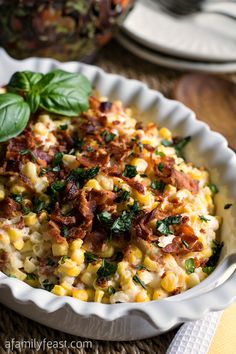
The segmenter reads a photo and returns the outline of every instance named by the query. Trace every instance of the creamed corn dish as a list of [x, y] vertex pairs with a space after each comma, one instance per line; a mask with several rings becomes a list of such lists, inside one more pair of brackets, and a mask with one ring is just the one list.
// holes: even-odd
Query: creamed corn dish
[[0, 270], [12, 277], [16, 277], [34, 287], [42, 288], [57, 295], [73, 297], [80, 300], [107, 303], [130, 302], [141, 302], [160, 299], [183, 292], [201, 282], [215, 267], [222, 245], [216, 241], [216, 233], [219, 228], [220, 220], [214, 213], [213, 197], [218, 188], [210, 182], [208, 172], [202, 167], [197, 167], [183, 158], [182, 150], [191, 138], [175, 138], [167, 128], [150, 123], [145, 126], [137, 120], [131, 109], [125, 109], [120, 101], [110, 102], [104, 98], [89, 97], [89, 110], [74, 118], [45, 113], [42, 109], [35, 114], [21, 134], [0, 145]]

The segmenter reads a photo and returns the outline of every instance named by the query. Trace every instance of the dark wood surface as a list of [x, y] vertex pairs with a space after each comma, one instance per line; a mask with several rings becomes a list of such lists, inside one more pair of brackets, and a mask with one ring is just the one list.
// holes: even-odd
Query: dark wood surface
[[214, 130], [224, 135], [233, 149], [236, 150], [236, 84], [233, 82], [216, 76], [204, 74], [186, 74], [179, 79], [174, 87], [173, 94], [174, 98], [182, 102], [194, 111], [199, 119], [205, 122]]

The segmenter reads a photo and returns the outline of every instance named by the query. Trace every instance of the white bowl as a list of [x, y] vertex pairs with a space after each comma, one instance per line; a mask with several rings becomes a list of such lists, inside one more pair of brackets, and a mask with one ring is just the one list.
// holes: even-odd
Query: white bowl
[[[149, 89], [143, 84], [134, 80], [128, 80], [116, 75], [107, 74], [97, 67], [85, 65], [76, 62], [62, 63], [49, 59], [29, 59], [22, 61], [13, 60], [2, 50], [0, 50], [0, 85], [8, 82], [11, 75], [18, 70], [31, 70], [45, 73], [55, 68], [59, 68], [73, 72], [81, 72], [87, 76], [102, 95], [122, 100], [126, 106], [136, 106], [146, 119], [155, 121], [161, 126], [167, 126], [176, 134], [182, 136], [192, 135], [192, 141], [186, 150], [187, 158], [198, 165], [204, 164], [211, 172], [212, 180], [219, 187], [220, 191], [216, 198], [217, 214], [222, 216], [224, 221], [219, 235], [224, 242], [224, 246], [220, 263], [212, 274], [200, 284], [184, 293], [161, 300], [144, 303], [124, 303], [111, 305], [96, 303], [87, 303], [68, 297], [58, 297], [51, 293], [40, 289], [35, 289], [16, 279], [10, 278], [0, 272], [0, 300], [3, 304], [25, 316], [50, 327], [79, 336], [90, 338], [106, 340], [132, 340], [150, 337], [161, 333], [183, 322], [201, 318], [205, 313], [222, 309], [226, 307], [236, 299], [236, 272], [234, 272], [236, 261], [236, 203], [236, 156], [233, 151], [228, 148], [226, 140], [219, 134], [211, 131], [207, 125], [197, 120], [193, 112], [178, 102], [166, 99], [158, 92]], [[232, 209], [224, 210], [225, 203], [233, 203]]]

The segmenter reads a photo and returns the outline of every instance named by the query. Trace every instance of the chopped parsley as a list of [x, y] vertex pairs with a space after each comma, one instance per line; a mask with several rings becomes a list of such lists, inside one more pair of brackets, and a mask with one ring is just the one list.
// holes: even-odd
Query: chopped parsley
[[203, 222], [207, 222], [211, 220], [202, 215], [199, 215], [200, 220], [205, 221]]
[[60, 125], [60, 129], [63, 131], [67, 130], [68, 129], [68, 125], [66, 124], [62, 124], [64, 125]]
[[140, 264], [141, 265], [137, 265], [135, 268], [138, 270], [146, 270], [146, 267]]
[[139, 148], [140, 152], [142, 152], [144, 148], [144, 147], [143, 143], [139, 142], [138, 141], [137, 145]]
[[115, 202], [120, 203], [124, 201], [128, 201], [130, 198], [130, 192], [125, 190], [120, 189], [118, 192], [117, 199], [116, 197]]
[[53, 167], [60, 166], [62, 163], [63, 155], [65, 155], [61, 152], [57, 152], [54, 157], [53, 162], [52, 160], [52, 165]]
[[35, 197], [33, 199], [33, 212], [38, 213], [42, 211], [43, 210], [47, 210], [48, 204], [46, 202]]
[[124, 176], [130, 178], [134, 178], [138, 173], [136, 167], [137, 166], [128, 165], [128, 163], [125, 167], [124, 174]]
[[129, 212], [124, 210], [117, 219], [116, 219], [111, 228], [111, 231], [115, 233], [125, 232], [129, 232], [131, 228], [132, 222], [132, 213]]
[[166, 140], [168, 139], [163, 139], [161, 142], [162, 145], [166, 147], [171, 146], [173, 144], [172, 141]]
[[64, 255], [66, 256], [63, 256], [61, 257], [59, 262], [60, 264], [64, 264], [66, 260], [67, 258], [68, 260], [68, 256]]
[[50, 292], [51, 292], [51, 291], [54, 287], [54, 285], [50, 283], [49, 282], [46, 278], [43, 282], [44, 289]]
[[133, 276], [133, 281], [139, 284], [145, 289], [147, 289], [147, 288], [144, 282], [139, 278], [137, 274]]
[[176, 140], [176, 141], [173, 145], [174, 148], [178, 157], [183, 157], [182, 152], [182, 151], [186, 145], [190, 142], [191, 138], [191, 136], [187, 136], [187, 137], [180, 139]]
[[106, 143], [108, 143], [112, 141], [113, 141], [116, 136], [116, 134], [112, 133], [107, 132], [109, 131], [104, 131], [101, 135]]
[[60, 190], [64, 188], [66, 184], [66, 181], [60, 180], [62, 181], [56, 181], [52, 183], [51, 188], [55, 190], [56, 191]]
[[217, 194], [219, 191], [218, 187], [214, 184], [213, 183], [209, 183], [208, 186], [212, 193], [213, 194]]
[[48, 257], [47, 265], [50, 266], [54, 266], [56, 263], [53, 259], [49, 258]]
[[99, 172], [99, 166], [96, 166], [89, 169], [79, 168], [77, 168], [73, 169], [67, 177], [67, 181], [73, 181], [84, 180], [88, 180], [94, 178]]
[[63, 225], [62, 225], [61, 229], [61, 233], [64, 238], [67, 238], [69, 235], [69, 231], [67, 226]]
[[203, 272], [204, 272], [209, 275], [215, 268], [220, 256], [223, 245], [224, 245], [223, 242], [219, 242], [216, 240], [214, 240], [212, 244], [212, 254], [208, 260], [204, 267], [202, 267]]
[[60, 166], [56, 166], [54, 167], [41, 168], [40, 170], [39, 175], [41, 177], [48, 172], [59, 172], [60, 170]]
[[164, 169], [164, 165], [161, 161], [158, 165], [157, 163], [157, 167], [160, 172], [163, 172]]
[[117, 264], [106, 262], [108, 261], [104, 258], [103, 257], [101, 267], [98, 269], [97, 274], [98, 278], [108, 278], [114, 275], [117, 269]]
[[26, 277], [26, 280], [37, 280], [38, 279], [36, 275], [32, 273], [28, 273]]
[[231, 203], [227, 203], [229, 204], [225, 204], [224, 209], [227, 210], [231, 208], [233, 204]]
[[107, 292], [109, 296], [113, 295], [116, 291], [113, 286], [110, 285], [107, 290]]
[[139, 212], [140, 208], [139, 203], [137, 201], [133, 201], [135, 202], [131, 205], [129, 205], [130, 212], [133, 214], [137, 214]]
[[84, 254], [85, 262], [88, 263], [92, 263], [98, 260], [98, 256], [95, 255], [89, 252], [85, 252]]
[[107, 225], [108, 226], [112, 224], [113, 222], [112, 216], [109, 212], [105, 211], [103, 212], [102, 212], [98, 214], [97, 215], [98, 220], [103, 224]]
[[164, 235], [166, 236], [174, 233], [169, 229], [170, 225], [174, 225], [179, 224], [181, 223], [182, 217], [181, 215], [176, 215], [174, 216], [170, 216], [162, 220], [158, 220], [156, 224], [156, 229], [159, 233]]
[[165, 186], [166, 185], [163, 181], [159, 181], [155, 180], [151, 182], [150, 187], [153, 189], [158, 191], [162, 193], [164, 192]]
[[192, 258], [188, 258], [190, 259], [185, 260], [185, 267], [187, 274], [189, 274], [194, 273], [195, 269], [194, 259]]
[[28, 155], [30, 156], [32, 161], [35, 162], [36, 162], [37, 159], [35, 155], [31, 150], [27, 149], [24, 149], [20, 151], [20, 154], [23, 155]]
[[30, 208], [26, 207], [24, 203], [24, 201], [22, 195], [17, 194], [13, 194], [12, 193], [11, 198], [20, 205], [21, 209], [24, 214], [28, 214], [31, 211]]

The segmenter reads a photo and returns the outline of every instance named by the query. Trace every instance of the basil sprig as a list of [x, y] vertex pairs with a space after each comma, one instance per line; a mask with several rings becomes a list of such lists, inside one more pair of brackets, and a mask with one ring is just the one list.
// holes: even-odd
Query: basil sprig
[[7, 87], [7, 93], [0, 95], [0, 142], [6, 141], [20, 134], [25, 128], [30, 117], [30, 113], [34, 113], [40, 108], [51, 113], [73, 117], [78, 115], [82, 112], [87, 110], [89, 106], [88, 98], [92, 90], [91, 84], [85, 76], [77, 73], [71, 73], [61, 70], [55, 70], [47, 74], [36, 73], [28, 71], [20, 72], [16, 72], [12, 77]]

